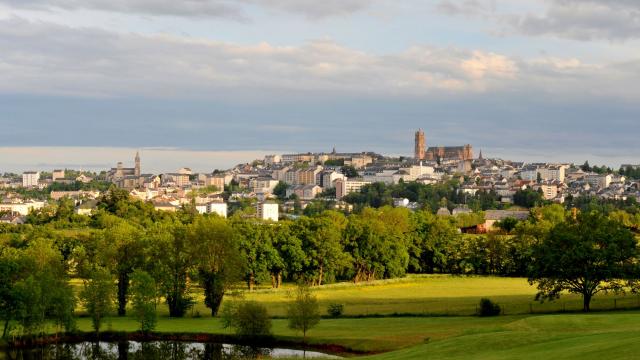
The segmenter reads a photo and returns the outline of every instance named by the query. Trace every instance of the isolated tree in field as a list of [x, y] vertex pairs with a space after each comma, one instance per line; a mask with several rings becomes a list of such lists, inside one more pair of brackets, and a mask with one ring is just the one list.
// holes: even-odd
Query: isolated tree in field
[[287, 311], [288, 321], [288, 325], [290, 329], [300, 331], [303, 333], [303, 341], [306, 342], [306, 333], [312, 328], [318, 324], [320, 320], [320, 308], [316, 296], [311, 293], [310, 288], [304, 285], [299, 285], [295, 293], [293, 300], [289, 303]]
[[89, 280], [85, 281], [83, 289], [80, 296], [85, 306], [87, 312], [91, 318], [94, 331], [98, 334], [105, 318], [109, 316], [113, 311], [114, 299], [114, 283], [111, 275], [107, 270], [101, 269], [95, 269]]
[[190, 242], [197, 268], [199, 281], [204, 290], [205, 300], [205, 305], [211, 309], [212, 317], [217, 314], [225, 293], [233, 283], [241, 279], [243, 269], [240, 252], [232, 229], [223, 218], [215, 217], [204, 217], [197, 219], [190, 229]]
[[149, 332], [154, 330], [157, 322], [156, 303], [156, 285], [155, 281], [147, 272], [140, 270], [135, 270], [131, 276], [131, 286], [130, 293], [132, 305], [132, 309], [135, 317], [138, 321], [140, 325], [140, 330], [145, 333]]
[[622, 291], [626, 280], [635, 277], [638, 254], [637, 243], [632, 232], [619, 223], [609, 219], [598, 213], [582, 214], [576, 219], [555, 225], [544, 239], [533, 246], [529, 274], [529, 283], [536, 283], [539, 291], [536, 297], [539, 301], [557, 299], [563, 291], [579, 294], [583, 297], [583, 311], [588, 312], [593, 296], [600, 292]]

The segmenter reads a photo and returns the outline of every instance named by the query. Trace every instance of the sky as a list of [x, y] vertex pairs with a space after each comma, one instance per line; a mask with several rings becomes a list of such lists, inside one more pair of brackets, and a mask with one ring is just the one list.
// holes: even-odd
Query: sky
[[640, 163], [640, 1], [633, 0], [117, 0], [0, 0], [0, 171], [30, 168], [43, 168], [65, 164], [96, 168], [132, 158], [131, 152], [140, 149], [147, 153], [153, 170], [168, 171], [184, 166], [208, 170], [232, 164], [243, 156], [300, 151], [372, 151], [395, 155], [412, 155], [414, 130], [424, 128], [428, 145], [470, 145], [487, 156], [526, 161], [568, 161], [607, 164]]

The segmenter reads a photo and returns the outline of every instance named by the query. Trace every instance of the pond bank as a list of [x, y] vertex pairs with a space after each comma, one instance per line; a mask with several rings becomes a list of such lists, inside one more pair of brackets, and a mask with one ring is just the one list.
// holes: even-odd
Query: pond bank
[[98, 335], [92, 332], [84, 332], [68, 333], [35, 337], [23, 337], [0, 342], [0, 350], [13, 349], [23, 349], [41, 346], [61, 344], [70, 344], [86, 342], [112, 342], [127, 341], [144, 342], [163, 341], [209, 343], [222, 343], [245, 346], [272, 348], [287, 348], [297, 350], [310, 350], [345, 357], [359, 356], [375, 354], [379, 352], [360, 351], [336, 344], [304, 344], [299, 340], [280, 337], [255, 337], [249, 338], [228, 334], [186, 333], [160, 333], [154, 332], [150, 333], [106, 331]]

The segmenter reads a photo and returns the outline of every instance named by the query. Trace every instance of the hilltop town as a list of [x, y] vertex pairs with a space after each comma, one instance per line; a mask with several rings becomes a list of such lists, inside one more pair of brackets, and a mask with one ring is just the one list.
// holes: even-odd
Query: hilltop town
[[[301, 153], [270, 155], [226, 170], [216, 170], [209, 173], [196, 173], [185, 167], [170, 173], [152, 174], [143, 172], [143, 163], [139, 153], [135, 154], [133, 167], [125, 167], [122, 162], [99, 173], [56, 168], [51, 172], [28, 171], [21, 174], [5, 173], [0, 179], [0, 222], [17, 224], [24, 223], [29, 214], [63, 198], [72, 200], [77, 214], [90, 215], [102, 193], [113, 186], [129, 191], [133, 197], [152, 203], [157, 210], [174, 211], [191, 204], [201, 213], [214, 213], [224, 217], [243, 210], [243, 216], [253, 216], [265, 220], [277, 221], [284, 217], [293, 217], [319, 210], [336, 209], [349, 212], [359, 205], [406, 207], [412, 209], [431, 207], [433, 212], [443, 216], [466, 214], [479, 214], [478, 220], [467, 225], [481, 232], [491, 228], [495, 222], [507, 217], [526, 218], [530, 207], [544, 203], [565, 203], [594, 199], [617, 202], [636, 202], [640, 196], [640, 165], [623, 165], [617, 172], [610, 168], [568, 163], [529, 163], [485, 157], [481, 150], [476, 157], [472, 145], [452, 146], [428, 146], [423, 130], [415, 132], [414, 157], [390, 157], [372, 152], [344, 153], [336, 151], [316, 153]], [[438, 195], [420, 196], [415, 193], [429, 189], [438, 189]]]

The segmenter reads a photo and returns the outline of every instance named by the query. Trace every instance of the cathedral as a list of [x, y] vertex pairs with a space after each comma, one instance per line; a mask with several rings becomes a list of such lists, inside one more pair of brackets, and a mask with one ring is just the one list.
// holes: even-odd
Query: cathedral
[[115, 183], [128, 177], [132, 177], [139, 178], [141, 174], [141, 165], [139, 153], [137, 151], [135, 158], [135, 168], [124, 168], [122, 162], [117, 162], [117, 167], [110, 169], [107, 175], [108, 180]]
[[422, 129], [419, 129], [415, 134], [415, 145], [414, 152], [416, 160], [439, 161], [465, 161], [473, 159], [473, 149], [471, 145], [435, 147], [430, 147], [426, 148], [426, 142], [424, 133]]

